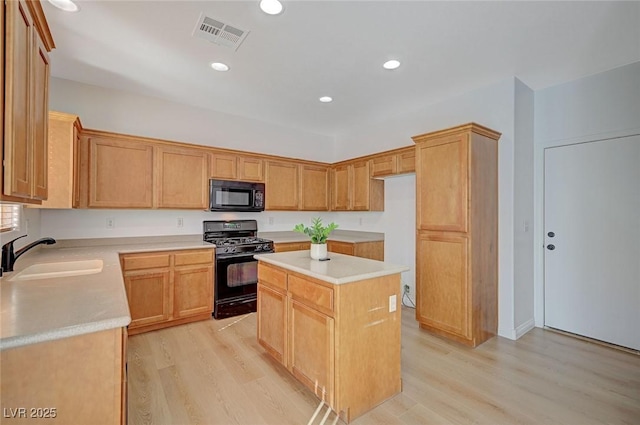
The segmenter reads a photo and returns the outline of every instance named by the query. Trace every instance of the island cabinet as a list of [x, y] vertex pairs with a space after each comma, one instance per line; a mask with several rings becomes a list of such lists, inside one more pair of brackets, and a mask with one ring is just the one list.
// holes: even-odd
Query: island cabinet
[[331, 182], [331, 209], [335, 211], [384, 211], [384, 180], [371, 179], [370, 164], [370, 160], [362, 160], [345, 163], [341, 163], [332, 167]]
[[214, 251], [210, 249], [150, 252], [124, 254], [120, 257], [129, 307], [132, 320], [128, 330], [131, 335], [176, 325], [210, 318], [213, 310], [213, 259]]
[[470, 346], [476, 347], [497, 333], [498, 244], [498, 165], [497, 142], [501, 134], [476, 124], [466, 125], [413, 137], [416, 144], [416, 202], [417, 208], [416, 273], [417, 301], [416, 318], [422, 328]]
[[4, 102], [2, 121], [3, 147], [0, 200], [5, 200], [39, 204], [48, 197], [47, 165], [47, 144], [48, 98], [50, 71], [50, 63], [48, 53], [55, 47], [40, 2], [36, 1], [15, 0], [5, 2], [0, 6], [2, 13], [3, 67], [3, 84], [0, 90], [0, 100]]
[[116, 425], [126, 424], [126, 396], [127, 392], [126, 365], [126, 346], [127, 336], [126, 327], [106, 330], [7, 349], [0, 352], [2, 375], [0, 382], [0, 391], [2, 395], [3, 424], [22, 424], [26, 423]]
[[[347, 422], [352, 420], [401, 391], [400, 350], [400, 311], [398, 307], [400, 280], [399, 274], [388, 275], [339, 284], [335, 284], [259, 260], [258, 277], [257, 336], [259, 344], [297, 379], [327, 403]], [[348, 256], [337, 256], [332, 261], [350, 261]], [[323, 262], [318, 262], [315, 266], [322, 270]], [[299, 254], [289, 252], [277, 255]]]

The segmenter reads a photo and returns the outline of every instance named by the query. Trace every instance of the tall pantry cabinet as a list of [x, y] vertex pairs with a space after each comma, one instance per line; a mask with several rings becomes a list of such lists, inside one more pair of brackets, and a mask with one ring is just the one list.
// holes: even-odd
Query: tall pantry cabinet
[[417, 223], [416, 260], [416, 318], [422, 328], [456, 341], [474, 347], [495, 335], [497, 331], [498, 245], [498, 165], [497, 142], [501, 134], [482, 126], [472, 123], [456, 127], [413, 137], [416, 147], [416, 217]]

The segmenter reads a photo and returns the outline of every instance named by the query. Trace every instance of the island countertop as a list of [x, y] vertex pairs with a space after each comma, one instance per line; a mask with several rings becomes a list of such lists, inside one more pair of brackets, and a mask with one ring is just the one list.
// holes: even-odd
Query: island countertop
[[278, 253], [260, 254], [253, 256], [258, 260], [334, 284], [343, 284], [383, 276], [395, 274], [411, 270], [408, 266], [400, 265], [347, 255], [329, 252], [328, 261], [311, 260], [310, 253], [307, 249], [306, 251], [294, 251]]
[[[42, 247], [19, 258], [14, 272], [6, 273], [0, 278], [1, 302], [0, 350], [120, 327], [127, 326], [131, 320], [118, 254], [154, 251], [213, 248], [214, 245], [203, 242], [200, 237], [179, 238], [166, 237], [97, 239], [60, 241], [50, 247]], [[24, 268], [37, 263], [84, 260], [97, 259], [104, 261], [102, 271], [94, 274], [22, 281], [12, 279]]]

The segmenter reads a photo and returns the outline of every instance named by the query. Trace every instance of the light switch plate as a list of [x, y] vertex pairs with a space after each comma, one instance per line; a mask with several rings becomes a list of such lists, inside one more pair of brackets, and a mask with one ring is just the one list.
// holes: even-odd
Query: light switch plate
[[389, 296], [389, 312], [395, 312], [397, 308], [397, 297], [394, 293], [394, 295]]

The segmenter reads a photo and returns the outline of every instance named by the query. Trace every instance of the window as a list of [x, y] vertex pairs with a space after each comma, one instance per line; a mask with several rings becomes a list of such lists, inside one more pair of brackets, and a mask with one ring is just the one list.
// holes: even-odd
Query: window
[[0, 204], [0, 232], [5, 232], [15, 230], [19, 230], [20, 222], [20, 215], [22, 210], [22, 206], [15, 204]]

